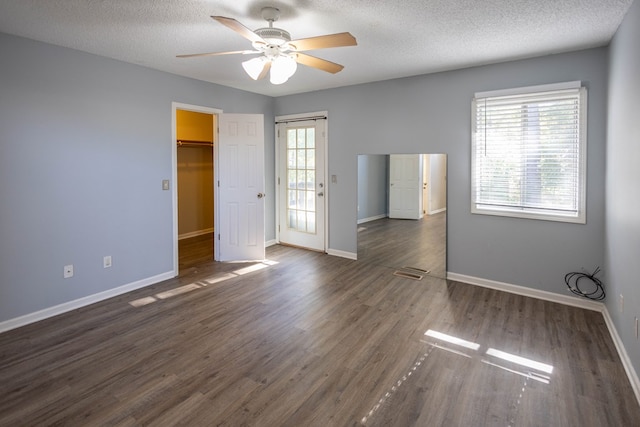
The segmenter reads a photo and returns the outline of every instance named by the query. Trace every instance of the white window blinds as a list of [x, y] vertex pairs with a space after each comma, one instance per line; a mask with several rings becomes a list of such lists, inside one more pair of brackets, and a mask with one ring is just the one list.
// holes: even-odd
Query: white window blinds
[[473, 103], [472, 186], [472, 212], [584, 223], [584, 210], [586, 95], [584, 88], [576, 88], [494, 96], [475, 96]]

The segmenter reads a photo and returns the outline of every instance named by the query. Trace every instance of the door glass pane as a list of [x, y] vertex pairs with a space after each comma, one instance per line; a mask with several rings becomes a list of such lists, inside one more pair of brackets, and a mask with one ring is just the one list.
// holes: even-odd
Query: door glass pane
[[300, 169], [305, 169], [306, 167], [306, 151], [308, 150], [299, 150], [301, 149], [297, 150], [297, 168]]
[[296, 219], [296, 211], [294, 210], [289, 210], [288, 219], [288, 227], [291, 228], [295, 229], [297, 224]]
[[307, 148], [315, 148], [315, 127], [310, 127], [306, 129], [307, 137]]
[[306, 216], [306, 212], [298, 209], [297, 214], [297, 222], [298, 220], [297, 229], [300, 231], [305, 232], [307, 231]]
[[306, 188], [306, 171], [304, 170], [298, 170], [297, 173], [297, 188], [301, 190], [305, 190]]
[[295, 148], [296, 146], [296, 129], [288, 129], [287, 134], [287, 148]]
[[310, 190], [315, 191], [315, 170], [307, 170], [306, 173], [306, 177], [307, 189]]
[[315, 150], [311, 149], [307, 150], [306, 151], [307, 156], [306, 159], [306, 163], [307, 169], [315, 169]]
[[287, 161], [288, 169], [295, 169], [296, 167], [296, 151], [294, 150], [288, 150], [287, 155]]
[[296, 207], [296, 190], [288, 190], [288, 208], [291, 209], [295, 209]]
[[315, 213], [313, 212], [307, 212], [307, 232], [315, 234], [316, 232], [315, 225], [316, 227]]
[[287, 189], [288, 193], [287, 226], [299, 232], [316, 234], [316, 199], [317, 195], [315, 165], [315, 126], [306, 127], [292, 128], [287, 129]]
[[302, 149], [306, 148], [306, 138], [305, 129], [298, 129], [297, 136], [297, 147], [298, 149]]
[[306, 191], [306, 210], [309, 211], [313, 211], [315, 215], [315, 191]]

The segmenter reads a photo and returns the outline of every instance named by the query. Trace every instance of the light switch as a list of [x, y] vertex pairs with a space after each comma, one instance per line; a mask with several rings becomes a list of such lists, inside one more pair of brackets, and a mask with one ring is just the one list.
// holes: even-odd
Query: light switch
[[170, 188], [170, 181], [166, 179], [162, 181], [162, 189], [165, 190], [169, 190]]
[[335, 184], [336, 182], [337, 184], [337, 175], [331, 175], [331, 182]]

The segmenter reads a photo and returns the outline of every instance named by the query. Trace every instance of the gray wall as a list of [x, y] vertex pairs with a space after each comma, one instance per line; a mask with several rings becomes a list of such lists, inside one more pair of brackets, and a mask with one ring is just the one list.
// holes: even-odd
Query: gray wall
[[[261, 113], [265, 115], [265, 153], [267, 165], [274, 165], [273, 98], [197, 81], [81, 52], [0, 34], [0, 54], [3, 59], [0, 78], [0, 322], [167, 272], [173, 269], [172, 200], [171, 191], [161, 191], [161, 180], [172, 178], [172, 101], [218, 108], [235, 113]], [[274, 197], [267, 200], [266, 239], [275, 239]], [[267, 170], [267, 194], [275, 194], [273, 166]], [[65, 264], [75, 264], [75, 277], [62, 279]], [[113, 268], [102, 269], [102, 257], [113, 256]]]
[[[584, 268], [591, 270], [604, 262], [604, 170], [607, 80], [607, 48], [599, 48], [577, 52], [422, 76], [326, 90], [277, 98], [275, 104], [275, 115], [324, 110], [329, 111], [329, 173], [338, 177], [337, 183], [329, 186], [329, 245], [331, 249], [356, 253], [357, 153], [444, 153], [448, 155], [448, 268], [451, 272], [565, 294], [564, 274]], [[588, 89], [588, 153], [587, 224], [583, 225], [470, 214], [470, 180], [471, 100], [474, 92], [567, 81], [582, 80]]]
[[[0, 53], [9, 60], [0, 69], [0, 240], [0, 321], [171, 271], [172, 265], [171, 194], [160, 190], [160, 180], [171, 177], [171, 101], [207, 106], [234, 112], [265, 114], [267, 194], [274, 194], [273, 116], [329, 110], [329, 173], [338, 177], [337, 183], [329, 186], [329, 248], [357, 253], [357, 155], [363, 153], [448, 153], [448, 267], [452, 272], [565, 294], [562, 278], [567, 272], [604, 264], [604, 171], [607, 70], [607, 49], [603, 48], [462, 70], [314, 92], [275, 99], [176, 76], [80, 52], [0, 34]], [[473, 92], [564, 81], [582, 80], [589, 90], [587, 225], [582, 225], [475, 215], [470, 214], [470, 105]], [[274, 198], [269, 198], [266, 209], [266, 240], [275, 238]], [[74, 279], [62, 280], [62, 266], [71, 263], [77, 267]], [[102, 256], [113, 255], [113, 268], [102, 270]]]
[[[640, 252], [640, 156], [640, 1], [634, 1], [611, 44], [610, 53], [608, 120], [606, 179], [606, 246], [604, 272], [606, 276], [607, 296], [606, 304], [636, 372], [640, 372], [640, 346], [634, 334], [634, 317], [640, 317], [640, 278], [637, 268]], [[618, 298], [621, 293], [624, 297], [624, 312], [620, 313], [618, 307]]]
[[358, 156], [357, 184], [358, 200], [358, 220], [364, 220], [388, 214], [388, 156], [380, 155], [370, 155], [364, 154]]

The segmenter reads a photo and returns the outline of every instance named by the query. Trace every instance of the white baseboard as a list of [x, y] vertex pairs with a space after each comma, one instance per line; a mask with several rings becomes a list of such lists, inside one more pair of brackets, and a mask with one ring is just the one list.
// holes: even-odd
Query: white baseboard
[[328, 255], [336, 256], [344, 258], [352, 259], [353, 260], [357, 260], [357, 253], [350, 252], [332, 249], [328, 249], [327, 252]]
[[445, 207], [440, 209], [434, 210], [429, 212], [429, 215], [433, 215], [438, 213], [446, 211], [448, 209]]
[[544, 291], [522, 286], [464, 275], [450, 272], [447, 272], [446, 279], [498, 290], [549, 301], [571, 306], [602, 312], [605, 307], [603, 303], [555, 293]]
[[634, 368], [624, 346], [606, 306], [604, 306], [603, 315], [613, 341], [615, 345], [635, 394], [635, 395], [640, 405], [640, 380], [637, 373]]
[[112, 289], [84, 297], [15, 318], [0, 322], [0, 332], [7, 331], [58, 315], [79, 308], [98, 302], [141, 288], [175, 277], [173, 272], [167, 272], [134, 282]]
[[379, 215], [378, 215], [358, 220], [357, 219], [357, 223], [358, 225], [364, 223], [369, 222], [380, 219], [388, 217], [388, 214], [381, 214]]
[[180, 234], [178, 237], [178, 240], [194, 237], [206, 234], [209, 234], [214, 232], [214, 228], [208, 228], [206, 229], [200, 230], [192, 232]]
[[610, 334], [618, 353], [635, 395], [640, 404], [640, 381], [628, 354], [612, 320], [605, 304], [601, 302], [580, 299], [576, 297], [563, 295], [516, 285], [449, 272], [447, 272], [446, 279], [489, 288], [544, 300], [600, 312], [602, 313]]
[[265, 242], [265, 247], [269, 247], [278, 244], [278, 241], [276, 239], [272, 239]]

